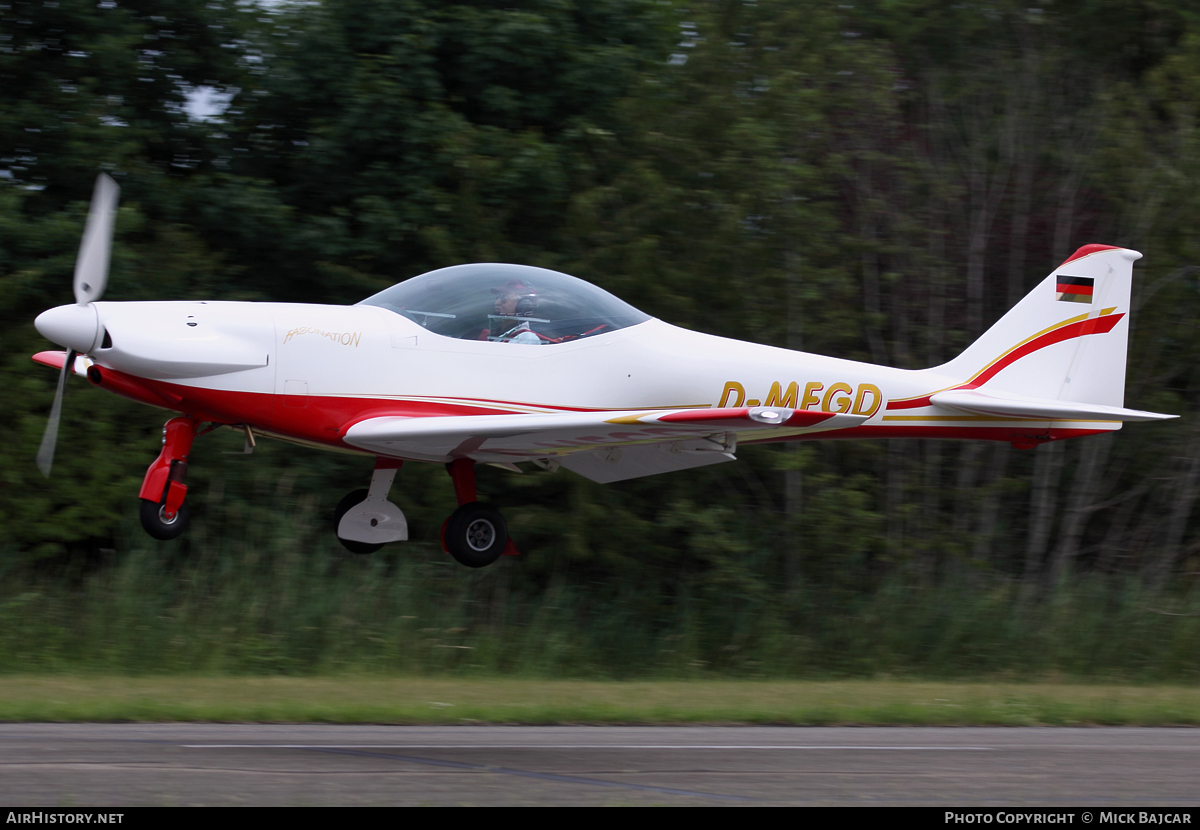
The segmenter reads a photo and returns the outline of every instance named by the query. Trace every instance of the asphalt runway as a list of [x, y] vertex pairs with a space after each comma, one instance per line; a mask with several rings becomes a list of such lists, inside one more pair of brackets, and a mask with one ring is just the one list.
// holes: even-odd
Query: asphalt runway
[[221, 724], [0, 724], [0, 801], [5, 806], [56, 808], [158, 805], [628, 805], [661, 804], [747, 806], [777, 804], [806, 805], [1057, 806], [1133, 807], [1200, 805], [1200, 729], [1136, 728], [845, 728], [746, 727], [425, 727]]

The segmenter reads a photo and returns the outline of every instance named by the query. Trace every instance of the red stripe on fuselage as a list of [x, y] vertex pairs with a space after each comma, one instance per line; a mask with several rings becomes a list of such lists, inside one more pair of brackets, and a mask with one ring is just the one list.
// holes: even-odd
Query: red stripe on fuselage
[[1125, 314], [1121, 313], [1086, 319], [1047, 333], [1015, 349], [980, 372], [961, 388], [973, 388], [984, 384], [1005, 368], [1023, 357], [1051, 345], [1085, 335], [1109, 333]]
[[[1014, 349], [1009, 353], [994, 361], [965, 383], [951, 388], [956, 390], [961, 389], [974, 389], [981, 386], [1000, 372], [1020, 359], [1048, 346], [1078, 337], [1093, 334], [1101, 334], [1110, 332], [1124, 315], [1116, 313], [1084, 320], [1050, 331]], [[922, 397], [905, 400], [889, 401], [886, 410], [898, 410], [919, 408], [932, 405], [930, 398], [936, 392]]]
[[[516, 414], [526, 410], [513, 408], [521, 404], [486, 405], [475, 401], [450, 402], [399, 400], [380, 398], [310, 395], [304, 396], [210, 389], [141, 378], [103, 367], [104, 380], [101, 385], [118, 394], [143, 402], [161, 405], [160, 400], [170, 399], [172, 408], [199, 420], [230, 424], [246, 424], [286, 436], [336, 447], [343, 447], [342, 437], [349, 426], [367, 418], [386, 416], [414, 417]], [[552, 407], [557, 411], [590, 411], [572, 407]]]
[[[386, 416], [414, 417], [519, 414], [525, 411], [510, 404], [505, 407], [466, 401], [458, 403], [330, 396], [303, 396], [207, 389], [142, 378], [102, 367], [104, 388], [142, 402], [163, 406], [159, 401], [171, 401], [170, 407], [198, 420], [229, 424], [245, 424], [284, 436], [343, 449], [345, 429], [366, 418]], [[976, 439], [1024, 443], [1049, 441], [1107, 432], [1093, 429], [1053, 429], [1035, 432], [1019, 427], [883, 426], [869, 425], [804, 435], [775, 438], [748, 438], [741, 443], [858, 438], [931, 438]], [[681, 410], [663, 418], [678, 421], [719, 421], [725, 418], [745, 418], [748, 410], [741, 408], [734, 410]], [[785, 426], [809, 426], [837, 414], [819, 411], [797, 411]], [[563, 407], [541, 407], [558, 411], [598, 411]]]

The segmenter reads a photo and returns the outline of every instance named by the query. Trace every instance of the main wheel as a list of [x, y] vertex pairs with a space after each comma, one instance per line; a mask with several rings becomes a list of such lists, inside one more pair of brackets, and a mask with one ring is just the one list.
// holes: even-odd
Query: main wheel
[[181, 535], [187, 528], [190, 517], [190, 509], [186, 498], [182, 503], [173, 518], [168, 520], [164, 517], [165, 509], [165, 504], [143, 499], [140, 506], [140, 521], [145, 531], [151, 536], [156, 539], [165, 541], [174, 539]]
[[506, 523], [498, 510], [486, 503], [472, 502], [461, 506], [449, 517], [443, 532], [443, 540], [446, 550], [460, 563], [468, 567], [478, 568], [493, 564], [502, 554], [508, 542]]
[[[369, 491], [365, 489], [359, 489], [348, 494], [340, 501], [335, 510], [334, 523], [335, 535], [343, 517], [349, 510], [366, 500]], [[345, 548], [355, 554], [370, 554], [382, 548], [384, 544], [374, 544], [344, 539], [338, 535], [338, 539]]]

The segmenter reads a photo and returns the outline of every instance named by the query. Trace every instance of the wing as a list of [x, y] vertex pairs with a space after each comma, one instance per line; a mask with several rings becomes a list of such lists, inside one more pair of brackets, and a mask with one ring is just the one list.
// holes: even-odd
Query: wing
[[384, 416], [365, 420], [350, 427], [344, 439], [347, 444], [379, 454], [417, 460], [446, 461], [463, 457], [490, 464], [540, 459], [555, 462], [595, 481], [608, 482], [731, 461], [739, 436], [761, 440], [857, 426], [867, 417], [840, 413], [801, 411], [778, 407], [677, 409], [431, 417]]

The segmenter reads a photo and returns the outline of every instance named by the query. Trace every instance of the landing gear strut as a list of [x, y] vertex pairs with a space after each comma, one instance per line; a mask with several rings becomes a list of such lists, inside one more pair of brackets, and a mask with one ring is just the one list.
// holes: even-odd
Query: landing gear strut
[[163, 427], [163, 445], [159, 455], [147, 471], [139, 495], [141, 500], [140, 519], [143, 527], [149, 535], [160, 540], [171, 540], [182, 534], [187, 527], [190, 515], [186, 499], [187, 486], [183, 483], [186, 476], [188, 457], [200, 421], [186, 417], [177, 417], [168, 421]]
[[[459, 506], [443, 525], [441, 533], [442, 548], [464, 566], [478, 568], [493, 564], [501, 555], [518, 556], [519, 552], [508, 535], [507, 526], [499, 511], [490, 505], [477, 501], [474, 462], [469, 459], [457, 459], [446, 466], [453, 482]], [[408, 539], [406, 520], [400, 508], [388, 501], [387, 496], [402, 461], [378, 457], [369, 490], [358, 490], [344, 497], [335, 510], [335, 530], [339, 541], [350, 551], [359, 554], [373, 553], [388, 542]]]
[[453, 482], [459, 506], [442, 527], [442, 547], [461, 564], [474, 568], [484, 567], [493, 563], [502, 555], [520, 555], [508, 534], [506, 524], [498, 509], [476, 500], [474, 461], [460, 458], [446, 465]]
[[340, 542], [353, 553], [366, 554], [374, 552], [387, 543], [406, 540], [408, 536], [406, 519], [399, 507], [386, 499], [397, 471], [402, 465], [401, 461], [378, 457], [369, 490], [358, 490], [343, 498], [335, 511], [335, 532]]

